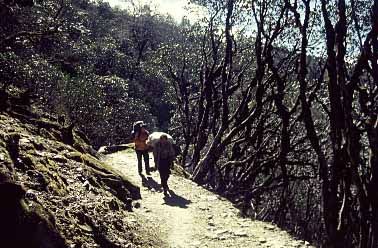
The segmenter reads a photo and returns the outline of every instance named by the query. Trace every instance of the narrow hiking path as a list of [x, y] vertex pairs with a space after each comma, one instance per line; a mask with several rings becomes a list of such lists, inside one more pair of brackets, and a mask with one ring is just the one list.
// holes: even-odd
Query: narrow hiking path
[[[160, 186], [160, 181], [158, 172], [152, 172], [150, 177], [142, 177], [138, 175], [137, 170], [136, 158], [134, 153], [129, 151], [124, 151], [105, 156], [104, 160], [115, 169], [124, 174], [132, 181], [141, 188], [142, 199], [138, 208], [135, 208], [135, 217], [144, 221], [150, 228], [155, 229], [158, 234], [166, 243], [166, 247], [187, 248], [196, 247], [272, 247], [276, 248], [280, 247], [284, 248], [289, 247], [311, 247], [307, 242], [294, 240], [287, 232], [267, 223], [252, 220], [240, 217], [237, 210], [230, 202], [199, 186], [189, 180], [176, 175], [171, 175], [169, 182], [170, 189], [172, 190], [171, 197], [165, 197], [161, 191]], [[151, 165], [154, 166], [151, 155]]]

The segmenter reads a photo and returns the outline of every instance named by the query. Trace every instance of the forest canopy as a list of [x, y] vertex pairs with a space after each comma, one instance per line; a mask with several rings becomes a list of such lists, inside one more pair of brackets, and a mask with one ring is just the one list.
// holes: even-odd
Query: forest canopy
[[192, 4], [202, 5], [205, 9], [204, 17], [194, 21], [185, 18], [177, 24], [172, 17], [154, 12], [150, 6], [135, 4], [133, 9], [113, 9], [107, 2], [80, 0], [33, 1], [23, 0], [0, 0], [0, 62], [1, 110], [6, 111], [6, 97], [16, 91], [25, 92], [47, 111], [64, 116], [86, 133], [95, 146], [129, 142], [133, 121], [144, 120], [150, 129], [167, 131], [175, 137], [182, 150], [180, 162], [192, 174], [193, 180], [227, 197], [235, 203], [246, 216], [273, 222], [314, 243], [328, 247], [378, 247], [378, 4], [378, 0], [255, 0], [191, 0]]

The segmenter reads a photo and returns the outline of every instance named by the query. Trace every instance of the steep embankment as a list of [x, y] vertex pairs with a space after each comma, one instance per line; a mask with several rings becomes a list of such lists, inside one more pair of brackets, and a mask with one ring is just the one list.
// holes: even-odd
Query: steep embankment
[[26, 247], [30, 248], [59, 247], [160, 247], [159, 237], [139, 223], [134, 214], [130, 212], [132, 205], [132, 200], [140, 198], [139, 188], [128, 181], [124, 176], [120, 176], [94, 156], [93, 150], [85, 141], [85, 135], [75, 132], [69, 127], [64, 128], [54, 121], [42, 118], [27, 111], [23, 113], [9, 112], [0, 114], [0, 247]]
[[134, 211], [138, 219], [145, 219], [154, 231], [155, 229], [166, 243], [161, 247], [212, 247], [216, 248], [221, 247], [280, 247], [284, 248], [297, 247], [311, 247], [307, 242], [295, 240], [286, 232], [268, 223], [252, 220], [240, 217], [237, 209], [227, 200], [208, 191], [189, 180], [177, 175], [171, 175], [169, 182], [171, 190], [171, 197], [165, 197], [161, 192], [159, 176], [157, 172], [153, 172], [151, 177], [140, 177], [137, 172], [137, 168], [135, 154], [131, 149], [125, 151], [107, 155], [104, 160], [115, 169], [122, 173], [136, 184], [141, 187], [141, 193], [142, 199], [139, 208]]

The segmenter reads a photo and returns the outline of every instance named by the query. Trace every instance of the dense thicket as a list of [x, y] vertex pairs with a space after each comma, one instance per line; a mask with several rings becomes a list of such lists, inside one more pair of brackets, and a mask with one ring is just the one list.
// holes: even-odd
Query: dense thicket
[[[187, 31], [185, 37], [195, 41], [169, 48], [171, 54], [180, 53], [184, 56], [174, 56], [175, 63], [166, 62], [166, 70], [174, 87], [178, 104], [175, 119], [184, 138], [183, 161], [191, 166], [194, 180], [201, 184], [205, 184], [239, 203], [244, 212], [258, 218], [272, 221], [288, 228], [303, 237], [329, 247], [376, 247], [378, 240], [377, 180], [378, 122], [377, 116], [378, 100], [377, 62], [378, 54], [378, 1], [312, 0], [288, 0], [282, 1], [264, 0], [252, 1], [236, 0], [220, 1], [205, 0], [196, 2], [207, 7], [208, 13], [205, 26], [193, 38]], [[185, 53], [194, 48], [196, 53]]]
[[120, 143], [128, 141], [131, 128], [134, 121], [143, 119], [152, 128], [167, 128], [171, 106], [164, 96], [164, 82], [156, 70], [156, 64], [151, 56], [165, 37], [175, 29], [170, 18], [154, 14], [148, 6], [136, 5], [129, 11], [111, 9], [108, 3], [100, 2], [94, 3], [84, 0], [58, 1], [1, 1], [0, 48], [0, 74], [3, 92], [9, 91], [13, 85], [28, 91], [43, 104], [47, 110], [65, 116], [68, 121], [75, 122], [91, 139], [95, 145]]
[[16, 86], [30, 89], [48, 109], [67, 115], [70, 120], [77, 122], [96, 144], [125, 142], [133, 121], [143, 119], [152, 127], [170, 130], [182, 147], [181, 163], [192, 173], [195, 181], [211, 188], [228, 197], [240, 206], [244, 214], [260, 219], [272, 221], [302, 237], [327, 247], [377, 247], [378, 237], [378, 73], [378, 0], [256, 0], [198, 0], [192, 2], [204, 6], [204, 18], [194, 24], [185, 19], [178, 25], [169, 18], [154, 13], [146, 5], [123, 11], [111, 9], [105, 2], [71, 1], [43, 1], [33, 4], [27, 1], [1, 1], [0, 52], [2, 96]]

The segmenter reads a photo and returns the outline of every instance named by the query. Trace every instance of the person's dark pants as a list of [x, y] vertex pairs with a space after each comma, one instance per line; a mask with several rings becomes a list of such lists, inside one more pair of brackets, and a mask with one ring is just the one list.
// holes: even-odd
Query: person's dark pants
[[153, 157], [155, 166], [154, 170], [156, 171], [158, 168], [157, 154], [156, 149], [153, 149]]
[[166, 159], [161, 159], [159, 162], [159, 171], [161, 182], [161, 184], [164, 190], [165, 191], [169, 189], [168, 186], [168, 181], [170, 174], [171, 161]]
[[149, 160], [149, 154], [147, 150], [144, 151], [136, 150], [137, 157], [138, 163], [138, 172], [141, 173], [142, 173], [142, 158], [143, 156], [145, 167], [146, 173], [150, 173]]

